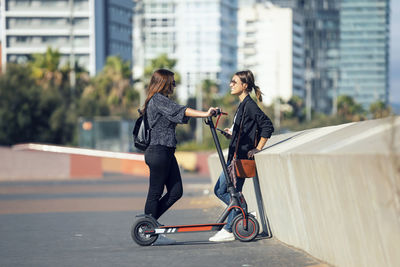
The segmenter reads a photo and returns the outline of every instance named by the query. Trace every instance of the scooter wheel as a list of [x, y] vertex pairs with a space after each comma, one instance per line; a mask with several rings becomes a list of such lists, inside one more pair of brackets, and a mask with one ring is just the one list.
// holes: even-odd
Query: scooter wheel
[[150, 234], [146, 233], [146, 231], [150, 231], [155, 229], [156, 228], [156, 224], [151, 220], [147, 218], [141, 218], [134, 223], [131, 229], [131, 234], [132, 238], [138, 245], [143, 246], [148, 246], [155, 242], [157, 240], [158, 236], [157, 234]]
[[248, 215], [248, 224], [246, 229], [245, 226], [245, 219], [244, 219], [242, 214], [240, 214], [235, 217], [232, 226], [232, 228], [235, 238], [243, 242], [247, 242], [251, 241], [258, 235], [259, 231], [259, 224], [255, 217], [252, 215]]

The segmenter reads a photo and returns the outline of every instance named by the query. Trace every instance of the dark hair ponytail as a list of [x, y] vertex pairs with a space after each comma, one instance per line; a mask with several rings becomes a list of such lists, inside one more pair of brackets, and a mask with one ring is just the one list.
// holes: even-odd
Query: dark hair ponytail
[[259, 87], [255, 85], [254, 84], [254, 88], [253, 86], [256, 96], [257, 100], [260, 102], [262, 102], [262, 93]]
[[235, 75], [239, 77], [242, 83], [246, 83], [248, 85], [246, 90], [250, 93], [254, 89], [258, 102], [262, 102], [262, 93], [259, 87], [255, 85], [253, 73], [249, 70], [244, 70], [246, 71], [240, 71], [235, 73]]

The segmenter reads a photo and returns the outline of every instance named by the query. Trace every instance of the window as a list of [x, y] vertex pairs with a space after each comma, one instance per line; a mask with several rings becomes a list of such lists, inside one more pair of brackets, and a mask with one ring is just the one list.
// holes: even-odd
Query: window
[[16, 42], [19, 43], [23, 43], [27, 42], [27, 37], [25, 36], [17, 36], [16, 38]]

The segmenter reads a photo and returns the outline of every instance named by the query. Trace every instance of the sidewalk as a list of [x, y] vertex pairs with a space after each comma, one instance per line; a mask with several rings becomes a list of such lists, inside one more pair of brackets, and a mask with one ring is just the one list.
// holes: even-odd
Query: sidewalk
[[[303, 252], [289, 247], [274, 239], [264, 239], [260, 237], [249, 243], [237, 241], [225, 243], [214, 243], [207, 241], [213, 232], [179, 234], [170, 236], [178, 241], [175, 245], [142, 247], [133, 242], [130, 236], [130, 228], [137, 214], [142, 213], [148, 182], [147, 178], [124, 179], [109, 178], [97, 180], [26, 182], [14, 182], [0, 183], [0, 258], [0, 266], [143, 266], [259, 266], [326, 266]], [[204, 195], [204, 187], [210, 185], [206, 178], [193, 175], [183, 175], [185, 190], [183, 198], [159, 219], [162, 224], [190, 224], [215, 222], [223, 208], [213, 195]]]

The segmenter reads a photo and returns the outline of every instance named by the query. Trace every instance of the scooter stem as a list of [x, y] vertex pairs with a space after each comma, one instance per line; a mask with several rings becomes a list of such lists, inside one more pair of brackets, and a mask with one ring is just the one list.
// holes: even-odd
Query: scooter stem
[[207, 125], [209, 125], [212, 135], [219, 157], [224, 174], [226, 179], [227, 185], [228, 188], [233, 186], [232, 182], [229, 177], [230, 177], [228, 173], [226, 164], [222, 150], [220, 144], [214, 125], [212, 118], [213, 117], [207, 117], [206, 122]]

